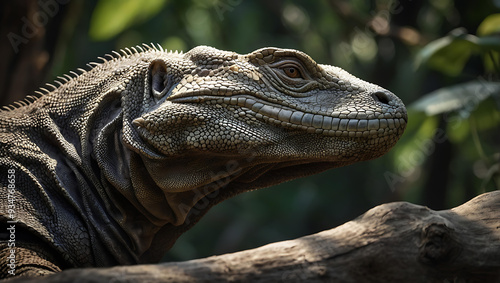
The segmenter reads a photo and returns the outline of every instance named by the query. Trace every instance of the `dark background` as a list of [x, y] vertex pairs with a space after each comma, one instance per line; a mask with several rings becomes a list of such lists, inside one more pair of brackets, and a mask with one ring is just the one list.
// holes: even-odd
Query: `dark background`
[[487, 1], [453, 0], [423, 1], [358, 0], [354, 1], [214, 0], [210, 1], [194, 0], [175, 1], [161, 0], [94, 0], [88, 1], [25, 0], [21, 1], [1, 1], [0, 75], [0, 105], [8, 105], [35, 91], [42, 84], [79, 67], [87, 68], [85, 64], [113, 50], [152, 42], [161, 44], [165, 49], [186, 50], [198, 45], [207, 45], [244, 54], [267, 45], [303, 50], [320, 63], [338, 66], [363, 79], [380, 85], [396, 93], [409, 107], [409, 125], [402, 139], [389, 154], [379, 159], [329, 171], [315, 176], [286, 183], [272, 188], [246, 193], [216, 206], [195, 227], [180, 238], [164, 260], [184, 260], [246, 249], [277, 241], [295, 238], [337, 226], [360, 215], [371, 207], [387, 202], [404, 200], [438, 209], [454, 207], [483, 192], [498, 189], [500, 181], [500, 91], [499, 82], [500, 17], [500, 0]]

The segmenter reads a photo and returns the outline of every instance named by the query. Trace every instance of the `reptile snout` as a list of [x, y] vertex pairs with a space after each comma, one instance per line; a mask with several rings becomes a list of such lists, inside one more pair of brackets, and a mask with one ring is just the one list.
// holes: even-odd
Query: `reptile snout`
[[371, 94], [371, 95], [376, 102], [379, 102], [383, 104], [387, 104], [387, 106], [392, 99], [391, 98], [391, 97], [395, 96], [391, 93], [387, 91], [377, 91]]
[[387, 90], [383, 89], [378, 89], [373, 91], [370, 95], [372, 97], [376, 104], [380, 105], [384, 109], [398, 118], [402, 118], [407, 122], [407, 112], [405, 107], [401, 99], [391, 92]]

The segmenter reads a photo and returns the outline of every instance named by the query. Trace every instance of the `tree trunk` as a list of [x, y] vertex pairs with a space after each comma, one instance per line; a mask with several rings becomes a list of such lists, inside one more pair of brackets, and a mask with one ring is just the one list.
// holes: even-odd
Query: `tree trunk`
[[275, 243], [251, 250], [183, 262], [177, 262], [154, 265], [125, 266], [109, 268], [74, 269], [36, 280], [36, 282], [69, 282], [74, 280], [80, 282], [191, 282], [223, 282], [227, 281], [248, 282], [322, 282], [326, 281], [343, 282], [500, 282], [500, 190], [481, 195], [462, 205], [450, 210], [434, 211], [424, 207], [404, 202], [389, 203], [375, 207], [356, 219], [336, 228], [293, 240]]

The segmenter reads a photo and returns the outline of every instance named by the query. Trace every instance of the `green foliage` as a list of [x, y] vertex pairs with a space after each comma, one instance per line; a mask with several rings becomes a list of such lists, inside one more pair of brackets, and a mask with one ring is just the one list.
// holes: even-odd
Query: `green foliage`
[[[482, 181], [476, 188], [476, 192], [482, 192], [500, 187], [500, 160], [496, 159], [498, 148], [497, 143], [490, 140], [497, 138], [500, 121], [500, 82], [488, 81], [480, 77], [478, 79], [463, 83], [452, 84], [427, 94], [412, 104], [409, 108], [426, 115], [419, 115], [419, 123], [425, 124], [429, 121], [435, 121], [438, 116], [443, 122], [440, 128], [431, 129], [428, 133], [434, 133], [440, 130], [446, 132], [446, 138], [461, 154], [457, 159], [466, 164], [475, 164], [474, 176]], [[500, 47], [500, 37], [491, 34], [498, 32], [499, 13], [488, 17], [479, 25], [478, 32], [483, 37], [478, 37], [464, 33], [462, 29], [456, 29], [446, 36], [431, 42], [421, 50], [417, 59], [417, 65], [424, 64], [449, 76], [457, 77], [463, 75], [465, 66], [473, 54], [480, 55], [483, 59], [484, 70], [499, 73], [498, 58]], [[454, 190], [449, 199], [456, 200], [464, 197], [468, 188], [461, 185], [456, 185]], [[456, 169], [463, 170], [456, 165]]]
[[467, 117], [475, 110], [480, 103], [489, 98], [492, 97], [496, 99], [500, 99], [500, 82], [490, 82], [482, 80], [478, 80], [465, 83], [457, 84], [447, 87], [442, 88], [427, 94], [411, 105], [411, 108], [415, 110], [425, 112], [426, 115], [431, 116], [459, 110], [462, 116]]
[[398, 146], [392, 150], [391, 154], [394, 158], [395, 167], [398, 171], [398, 174], [403, 177], [408, 177], [422, 166], [423, 166], [426, 159], [433, 152], [429, 152], [427, 143], [435, 142], [433, 139], [438, 127], [438, 119], [432, 116], [430, 117], [421, 112], [410, 109], [409, 114], [410, 118], [404, 135], [400, 141]]
[[486, 36], [496, 34], [500, 34], [500, 13], [496, 13], [498, 14], [493, 14], [486, 17], [484, 21], [480, 24], [478, 28], [477, 33], [479, 36]]
[[[500, 162], [497, 157], [498, 153], [498, 130], [500, 126], [500, 83], [482, 78], [478, 73], [473, 74], [476, 79], [463, 83], [459, 83], [471, 70], [466, 70], [466, 66], [476, 63], [470, 63], [478, 57], [482, 59], [482, 69], [489, 74], [488, 79], [497, 78], [500, 74], [499, 58], [500, 50], [500, 14], [493, 14], [487, 16], [479, 25], [477, 31], [478, 36], [467, 34], [463, 28], [455, 29], [445, 36], [431, 42], [420, 50], [416, 58], [416, 65], [421, 68], [427, 66], [451, 78], [447, 85], [427, 94], [413, 103], [410, 107], [411, 111], [421, 113], [412, 117], [418, 117], [418, 124], [426, 124], [439, 118], [441, 122], [434, 129], [429, 129], [428, 133], [443, 131], [448, 142], [460, 153], [454, 166], [454, 170], [464, 171], [464, 167], [456, 164], [472, 164], [475, 181], [455, 175], [457, 181], [453, 180], [454, 191], [450, 195], [450, 200], [455, 201], [466, 195], [466, 190], [472, 190], [457, 180], [467, 179], [468, 184], [477, 183], [476, 189], [477, 193], [490, 189], [496, 189], [500, 187]], [[406, 143], [402, 148], [409, 148]], [[421, 168], [421, 163], [416, 166]], [[434, 139], [434, 143], [440, 143]]]
[[416, 65], [419, 66], [423, 64], [427, 64], [433, 68], [451, 76], [457, 76], [461, 74], [465, 65], [473, 54], [481, 55], [484, 59], [486, 65], [491, 72], [495, 67], [498, 68], [495, 61], [498, 57], [498, 53], [500, 50], [500, 36], [487, 36], [479, 37], [465, 33], [464, 29], [456, 29], [447, 36], [440, 38], [430, 43], [420, 51], [419, 57], [417, 57]]
[[150, 0], [146, 1], [128, 0], [102, 0], [98, 2], [92, 16], [89, 33], [91, 37], [96, 40], [108, 40], [135, 24], [148, 20], [156, 14], [161, 11], [162, 7], [166, 4], [167, 0]]
[[[466, 146], [460, 151], [473, 160], [479, 158], [484, 158], [481, 147], [474, 138], [478, 136], [479, 133], [484, 132], [494, 131], [500, 127], [500, 103], [500, 82], [490, 82], [478, 80], [454, 85], [436, 90], [426, 95], [408, 107], [412, 112], [412, 118], [417, 118], [417, 123], [423, 131], [417, 131], [409, 127], [410, 132], [415, 132], [417, 137], [432, 138], [430, 134], [434, 133], [438, 127], [436, 121], [436, 117], [441, 116], [445, 116], [446, 127], [442, 130], [446, 132], [446, 137], [454, 144], [458, 147]], [[423, 127], [431, 122], [434, 126], [426, 129]], [[477, 143], [471, 148], [469, 141]]]

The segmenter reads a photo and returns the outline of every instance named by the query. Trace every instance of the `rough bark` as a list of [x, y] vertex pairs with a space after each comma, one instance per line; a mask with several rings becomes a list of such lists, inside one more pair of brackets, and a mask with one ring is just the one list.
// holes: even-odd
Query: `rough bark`
[[251, 250], [183, 262], [107, 268], [77, 269], [46, 277], [41, 282], [111, 282], [195, 282], [199, 281], [276, 282], [322, 282], [326, 281], [345, 282], [495, 282], [500, 281], [500, 190], [481, 195], [466, 203], [451, 210], [434, 211], [425, 207], [403, 202], [389, 203], [375, 207], [356, 219], [336, 228], [293, 240], [275, 243]]

